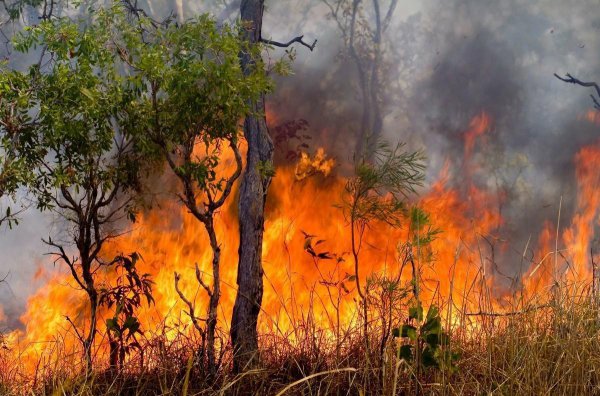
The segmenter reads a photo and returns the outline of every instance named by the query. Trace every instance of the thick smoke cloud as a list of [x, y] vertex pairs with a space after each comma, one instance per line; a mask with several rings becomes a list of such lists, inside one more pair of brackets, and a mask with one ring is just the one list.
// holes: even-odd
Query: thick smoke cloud
[[[447, 143], [438, 156], [460, 157], [462, 148], [461, 133], [473, 115], [485, 110], [493, 119], [494, 127], [489, 135], [488, 150], [496, 155], [473, 159], [489, 170], [508, 165], [513, 157], [520, 154], [527, 159], [527, 166], [505, 167], [503, 178], [508, 182], [519, 180], [502, 212], [506, 222], [499, 234], [510, 246], [498, 263], [504, 273], [513, 274], [529, 235], [534, 242], [545, 220], [555, 220], [561, 195], [563, 199], [563, 221], [570, 219], [574, 211], [576, 185], [573, 158], [582, 146], [598, 141], [598, 127], [582, 119], [582, 115], [592, 106], [587, 91], [559, 82], [552, 74], [570, 72], [585, 79], [597, 79], [599, 40], [597, 5], [591, 2], [525, 1], [429, 1], [425, 10], [430, 28], [426, 35], [427, 45], [436, 50], [429, 62], [430, 73], [416, 85], [412, 103], [412, 112], [420, 115], [416, 123], [430, 125], [429, 143], [440, 134]], [[490, 185], [494, 178], [492, 172], [484, 172], [478, 179], [480, 185]], [[428, 154], [435, 155], [436, 147], [428, 143]]]

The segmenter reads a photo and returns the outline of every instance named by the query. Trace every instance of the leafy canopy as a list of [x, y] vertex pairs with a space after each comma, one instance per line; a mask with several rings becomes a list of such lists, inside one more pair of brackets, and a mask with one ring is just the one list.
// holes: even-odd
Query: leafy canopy
[[342, 208], [346, 217], [353, 223], [363, 226], [374, 220], [385, 222], [393, 226], [398, 226], [402, 218], [406, 213], [405, 200], [409, 194], [415, 192], [416, 187], [420, 186], [424, 178], [424, 155], [420, 152], [409, 152], [403, 151], [404, 144], [392, 146], [383, 141], [377, 144], [373, 151], [370, 159], [365, 156], [360, 157], [355, 164], [355, 176], [348, 181], [345, 188], [346, 192], [344, 204]]
[[[43, 51], [40, 60], [24, 71], [12, 70], [5, 64], [0, 72], [0, 150], [13, 156], [12, 165], [16, 170], [0, 184], [9, 192], [24, 184], [33, 191], [40, 209], [53, 209], [59, 204], [56, 191], [69, 191], [74, 197], [92, 185], [99, 186], [100, 194], [122, 193], [139, 188], [139, 171], [155, 160], [164, 159], [164, 153], [178, 153], [184, 148], [192, 150], [198, 142], [212, 148], [222, 140], [237, 142], [239, 121], [250, 111], [249, 101], [271, 88], [271, 82], [260, 69], [245, 76], [239, 64], [238, 54], [245, 50], [260, 62], [260, 48], [247, 47], [237, 26], [218, 26], [212, 17], [203, 15], [181, 24], [158, 24], [143, 16], [133, 24], [119, 3], [96, 11], [88, 21], [77, 21], [66, 18], [52, 18], [27, 28], [14, 39], [14, 49], [23, 52]], [[191, 176], [201, 188], [215, 179], [215, 169], [219, 161], [218, 152], [200, 158], [188, 156], [176, 164], [176, 171]]]

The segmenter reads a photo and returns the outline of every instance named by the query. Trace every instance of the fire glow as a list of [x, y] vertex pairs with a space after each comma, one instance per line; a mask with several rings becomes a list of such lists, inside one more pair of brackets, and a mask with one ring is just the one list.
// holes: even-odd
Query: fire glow
[[[302, 153], [298, 164], [279, 167], [269, 191], [263, 248], [264, 294], [259, 326], [262, 334], [275, 334], [293, 341], [296, 325], [310, 315], [318, 327], [333, 337], [337, 322], [328, 292], [339, 293], [339, 321], [347, 327], [357, 320], [357, 298], [353, 282], [345, 281], [354, 272], [349, 250], [350, 230], [337, 204], [341, 201], [346, 180], [334, 172], [335, 164], [320, 148], [313, 157]], [[431, 216], [434, 227], [442, 231], [430, 245], [430, 258], [417, 260], [423, 301], [447, 307], [449, 301], [460, 312], [481, 312], [479, 292], [494, 285], [494, 277], [486, 267], [488, 252], [482, 236], [493, 234], [504, 222], [496, 208], [497, 192], [481, 189], [468, 178], [470, 185], [462, 190], [450, 186], [449, 179], [453, 171], [476, 171], [472, 158], [481, 140], [493, 127], [493, 119], [483, 111], [474, 117], [464, 135], [464, 155], [462, 165], [447, 161], [437, 180], [414, 202]], [[155, 304], [141, 310], [140, 319], [148, 339], [161, 335], [172, 341], [179, 332], [193, 331], [185, 306], [174, 289], [174, 272], [181, 274], [180, 290], [189, 298], [195, 298], [197, 316], [204, 317], [208, 298], [194, 278], [196, 262], [206, 279], [210, 277], [211, 251], [202, 225], [176, 201], [165, 201], [160, 208], [140, 217], [128, 233], [113, 241], [103, 252], [105, 258], [138, 251], [144, 259], [138, 263], [140, 273], [150, 273], [155, 284], [153, 290]], [[547, 292], [557, 272], [564, 273], [574, 281], [587, 281], [591, 278], [590, 247], [600, 208], [600, 145], [583, 147], [574, 158], [578, 184], [576, 212], [572, 219], [561, 226], [548, 221], [539, 237], [535, 260], [528, 262], [519, 286], [525, 294]], [[53, 277], [29, 299], [26, 312], [20, 317], [25, 328], [8, 333], [6, 343], [25, 374], [33, 374], [41, 360], [51, 365], [64, 356], [79, 356], [80, 345], [66, 316], [79, 326], [86, 326], [87, 308], [83, 293], [74, 293], [72, 280], [68, 274]], [[376, 224], [367, 231], [364, 249], [361, 253], [362, 276], [399, 274], [402, 259], [399, 244], [408, 239], [408, 228], [390, 229], [386, 224]], [[217, 215], [217, 232], [222, 250], [222, 293], [219, 311], [219, 328], [226, 334], [235, 297], [238, 238], [235, 199]], [[314, 235], [314, 240], [335, 259], [314, 260], [306, 251], [307, 235]], [[107, 356], [101, 318], [96, 356]], [[493, 309], [501, 310], [512, 309], [501, 304], [506, 291], [495, 292]], [[403, 284], [409, 284], [412, 276], [408, 270], [402, 273]], [[100, 278], [110, 279], [114, 274], [102, 273]]]

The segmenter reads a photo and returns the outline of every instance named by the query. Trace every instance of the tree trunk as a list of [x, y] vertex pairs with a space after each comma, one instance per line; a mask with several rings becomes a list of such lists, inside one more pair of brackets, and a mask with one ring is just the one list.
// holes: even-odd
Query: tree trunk
[[220, 247], [218, 243], [213, 223], [212, 212], [209, 217], [209, 221], [205, 224], [207, 232], [209, 235], [210, 243], [213, 253], [212, 265], [213, 281], [212, 290], [210, 294], [207, 324], [207, 355], [209, 372], [211, 379], [214, 379], [218, 369], [216, 360], [215, 343], [215, 334], [216, 332], [218, 308], [220, 296]]
[[[231, 333], [234, 352], [233, 369], [238, 373], [248, 368], [255, 367], [258, 361], [258, 345], [257, 322], [263, 295], [263, 273], [261, 261], [264, 226], [264, 210], [267, 192], [272, 176], [264, 170], [272, 166], [273, 154], [273, 144], [269, 135], [264, 114], [264, 95], [258, 100], [252, 104], [253, 115], [246, 118], [244, 124], [244, 135], [248, 145], [246, 168], [241, 179], [239, 203], [239, 221], [240, 239], [237, 283], [238, 289], [232, 316]], [[260, 42], [264, 4], [264, 0], [242, 0], [240, 8], [242, 21], [246, 25], [246, 38], [251, 44]], [[248, 54], [240, 53], [241, 66], [247, 74], [256, 66]]]
[[87, 336], [84, 342], [84, 353], [86, 361], [86, 373], [90, 374], [93, 367], [93, 348], [96, 331], [97, 312], [98, 304], [98, 294], [95, 287], [91, 273], [89, 277], [84, 276], [86, 284], [90, 308], [90, 328]]

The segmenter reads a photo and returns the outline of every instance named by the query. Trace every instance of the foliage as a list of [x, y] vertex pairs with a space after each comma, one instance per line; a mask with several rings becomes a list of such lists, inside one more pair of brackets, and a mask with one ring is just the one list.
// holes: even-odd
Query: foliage
[[15, 20], [19, 18], [27, 7], [39, 7], [48, 2], [45, 0], [13, 0], [11, 1], [3, 1], [4, 10], [7, 14], [10, 20]]
[[[239, 26], [219, 26], [211, 16], [202, 15], [180, 24], [167, 20], [160, 24], [141, 14], [132, 24], [124, 7], [117, 1], [112, 6], [94, 11], [86, 21], [61, 17], [47, 18], [17, 34], [13, 41], [15, 50], [28, 53], [41, 48], [42, 57], [25, 71], [12, 70], [5, 64], [0, 74], [0, 151], [8, 154], [8, 165], [19, 172], [9, 172], [2, 184], [10, 193], [23, 185], [34, 198], [37, 208], [56, 212], [63, 216], [69, 226], [68, 238], [48, 238], [45, 242], [53, 248], [57, 259], [66, 263], [77, 283], [88, 294], [92, 318], [88, 335], [83, 339], [89, 366], [95, 332], [98, 292], [95, 283], [95, 273], [103, 265], [99, 256], [105, 241], [118, 235], [119, 220], [128, 218], [134, 222], [145, 173], [155, 171], [165, 160], [183, 185], [180, 197], [196, 217], [212, 229], [212, 213], [222, 206], [241, 170], [241, 158], [238, 145], [239, 121], [252, 111], [250, 103], [273, 86], [263, 72], [243, 73], [237, 55], [244, 52], [260, 63], [260, 47], [246, 45]], [[234, 154], [238, 169], [232, 174], [221, 176], [217, 169], [228, 146]], [[110, 334], [121, 337], [124, 323], [136, 325], [125, 317], [121, 324], [111, 321]], [[79, 255], [75, 257], [69, 255], [67, 245], [76, 246]], [[126, 313], [121, 307], [116, 317]]]
[[215, 190], [221, 189], [225, 180], [217, 177], [215, 170], [221, 157], [222, 144], [232, 142], [237, 145], [240, 120], [251, 111], [249, 103], [259, 97], [260, 93], [270, 90], [273, 84], [263, 73], [256, 72], [245, 75], [240, 67], [238, 53], [247, 52], [260, 62], [259, 48], [250, 48], [240, 37], [240, 28], [236, 26], [218, 26], [215, 20], [207, 15], [201, 15], [180, 25], [171, 24], [159, 29], [154, 28], [151, 20], [140, 16], [139, 25], [132, 25], [118, 16], [113, 22], [114, 28], [122, 31], [122, 43], [117, 43], [118, 52], [127, 67], [127, 85], [135, 94], [135, 101], [128, 109], [131, 120], [131, 131], [139, 140], [139, 147], [147, 154], [157, 154], [173, 161], [173, 171], [179, 175], [190, 178], [201, 190], [209, 188]]
[[392, 148], [385, 142], [380, 142], [373, 153], [370, 161], [367, 156], [360, 156], [355, 165], [355, 177], [351, 178], [346, 185], [347, 196], [343, 206], [345, 216], [353, 222], [365, 225], [374, 220], [382, 221], [394, 226], [398, 226], [406, 211], [404, 200], [409, 194], [415, 192], [416, 187], [421, 185], [424, 177], [423, 171], [425, 167], [423, 163], [424, 157], [421, 152], [408, 152], [402, 151], [404, 144], [399, 144]]
[[110, 356], [111, 366], [122, 367], [126, 355], [130, 354], [133, 349], [141, 350], [141, 346], [135, 336], [141, 333], [139, 320], [136, 316], [136, 312], [142, 305], [142, 298], [144, 297], [148, 305], [155, 302], [152, 296], [152, 282], [150, 274], [139, 274], [136, 265], [141, 256], [135, 252], [127, 256], [121, 255], [116, 257], [113, 261], [107, 264], [108, 269], [113, 268], [117, 275], [115, 283], [107, 285], [100, 289], [99, 305], [104, 306], [108, 309], [114, 309], [113, 316], [105, 321], [110, 347]]
[[134, 153], [126, 149], [127, 144], [120, 132], [127, 122], [122, 112], [131, 99], [130, 93], [123, 89], [121, 77], [108, 46], [112, 36], [108, 26], [101, 23], [81, 28], [76, 22], [63, 18], [43, 21], [38, 25], [27, 28], [14, 39], [16, 50], [27, 52], [39, 46], [44, 47], [48, 56], [38, 63], [32, 64], [26, 72], [3, 69], [0, 75], [0, 94], [4, 99], [2, 103], [3, 114], [8, 112], [18, 115], [14, 123], [18, 126], [16, 131], [3, 127], [3, 138], [15, 136], [19, 143], [15, 149], [22, 168], [30, 171], [28, 187], [34, 192], [38, 207], [41, 211], [63, 206], [55, 197], [57, 189], [76, 196], [94, 186], [100, 186], [100, 193], [105, 194], [118, 187], [125, 189], [137, 187], [136, 170]]
[[[116, 44], [116, 52], [126, 71], [126, 86], [133, 94], [133, 99], [126, 110], [130, 120], [128, 132], [135, 140], [137, 151], [157, 161], [165, 161], [180, 183], [175, 193], [195, 218], [203, 223], [209, 239], [212, 252], [212, 285], [205, 284], [197, 271], [197, 280], [209, 297], [208, 315], [205, 332], [196, 320], [195, 303], [187, 299], [177, 286], [180, 274], [175, 274], [175, 287], [180, 298], [189, 308], [188, 314], [206, 343], [201, 346], [199, 356], [203, 363], [205, 352], [210, 375], [216, 373], [221, 359], [216, 357], [215, 344], [218, 306], [220, 297], [220, 246], [215, 229], [214, 216], [230, 196], [234, 184], [241, 174], [242, 164], [239, 141], [240, 120], [254, 111], [251, 104], [272, 88], [272, 84], [263, 71], [260, 46], [251, 46], [244, 40], [241, 26], [218, 25], [213, 17], [202, 15], [180, 24], [167, 23], [159, 26], [147, 17], [138, 14], [135, 24], [130, 24], [118, 13], [106, 14], [114, 28], [122, 34]], [[246, 73], [240, 66], [239, 53], [245, 53], [258, 67]], [[233, 171], [222, 165], [229, 154], [234, 160]]]
[[406, 341], [399, 349], [399, 357], [408, 362], [428, 368], [446, 369], [452, 372], [456, 370], [455, 362], [458, 358], [458, 354], [450, 350], [450, 339], [448, 334], [443, 330], [439, 310], [436, 306], [431, 305], [425, 317], [423, 315], [423, 309], [422, 304], [418, 303], [409, 308], [409, 314], [407, 323], [398, 328], [393, 329], [393, 335], [398, 338], [402, 338]]

